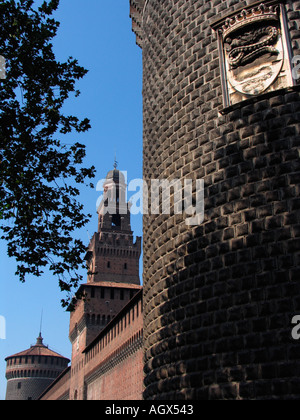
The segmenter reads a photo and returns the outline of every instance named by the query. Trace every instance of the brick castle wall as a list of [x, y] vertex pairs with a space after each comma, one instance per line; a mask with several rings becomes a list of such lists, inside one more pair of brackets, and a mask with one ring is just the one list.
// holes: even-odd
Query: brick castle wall
[[40, 394], [38, 399], [41, 400], [57, 401], [62, 400], [69, 400], [70, 383], [71, 369], [70, 367], [69, 367], [65, 369], [65, 370], [50, 386], [50, 387], [46, 389], [44, 393]]
[[44, 400], [73, 399], [82, 400], [141, 400], [144, 388], [143, 383], [144, 378], [143, 367], [144, 363], [143, 340], [143, 295], [141, 289], [132, 299], [86, 348], [82, 348], [78, 357], [72, 358], [72, 364], [46, 391], [40, 398]]
[[[181, 215], [144, 215], [144, 324], [146, 388], [144, 394], [145, 399], [225, 399], [300, 398], [299, 362], [300, 343], [291, 339], [291, 320], [294, 314], [300, 313], [299, 224], [299, 138], [300, 100], [298, 88], [284, 89], [243, 102], [221, 115], [223, 105], [217, 37], [211, 26], [214, 20], [255, 2], [234, 0], [172, 0], [140, 2], [131, 1], [134, 27], [138, 29], [138, 43], [143, 47], [144, 149], [144, 177], [148, 182], [152, 179], [203, 179], [205, 183], [205, 220], [200, 226], [188, 227]], [[299, 54], [300, 1], [286, 1], [289, 34], [294, 55]]]
[[132, 300], [116, 317], [108, 327], [108, 329], [98, 336], [96, 340], [85, 350], [85, 372], [86, 394], [88, 400], [138, 400], [142, 399], [144, 374], [143, 373], [143, 314], [142, 291], [140, 291]]

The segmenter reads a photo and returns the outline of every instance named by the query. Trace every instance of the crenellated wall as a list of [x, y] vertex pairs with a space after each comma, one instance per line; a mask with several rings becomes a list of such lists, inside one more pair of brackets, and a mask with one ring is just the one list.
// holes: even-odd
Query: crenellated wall
[[143, 295], [141, 289], [101, 332], [89, 345], [81, 350], [77, 357], [72, 359], [72, 365], [41, 395], [40, 400], [57, 400], [61, 399], [78, 400], [141, 400], [144, 388], [143, 383], [144, 378], [143, 367], [144, 358], [143, 345]]
[[141, 400], [144, 388], [143, 383], [144, 376], [143, 371], [143, 312], [142, 289], [117, 316], [113, 320], [106, 330], [98, 336], [96, 340], [85, 350], [85, 374], [86, 392], [87, 400]]

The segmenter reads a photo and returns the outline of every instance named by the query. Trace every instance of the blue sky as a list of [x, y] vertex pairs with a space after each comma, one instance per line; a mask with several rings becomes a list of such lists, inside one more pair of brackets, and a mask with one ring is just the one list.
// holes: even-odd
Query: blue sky
[[[135, 36], [131, 30], [131, 21], [129, 17], [129, 0], [115, 0], [111, 1], [97, 0], [60, 0], [60, 7], [54, 16], [61, 24], [58, 35], [53, 42], [58, 60], [64, 61], [70, 56], [78, 59], [80, 64], [90, 71], [77, 86], [81, 91], [81, 97], [66, 102], [65, 113], [91, 119], [92, 129], [87, 133], [73, 136], [65, 142], [78, 141], [83, 142], [87, 147], [86, 166], [95, 165], [97, 173], [94, 183], [105, 177], [108, 171], [112, 169], [116, 152], [120, 170], [127, 170], [129, 181], [136, 178], [142, 178], [142, 52], [135, 42]], [[25, 284], [21, 284], [14, 274], [16, 269], [16, 262], [6, 256], [6, 244], [0, 241], [0, 285], [1, 289], [0, 300], [0, 317], [6, 317], [6, 340], [0, 339], [0, 400], [5, 398], [6, 383], [5, 374], [5, 357], [28, 348], [34, 344], [39, 333], [41, 313], [43, 311], [42, 333], [45, 344], [66, 357], [71, 358], [71, 346], [68, 339], [69, 315], [60, 305], [60, 299], [64, 297], [58, 287], [57, 279], [46, 273], [42, 278], [29, 278]], [[85, 206], [85, 210], [93, 215], [91, 222], [78, 234], [88, 245], [88, 235], [92, 236], [97, 227], [96, 202], [100, 193], [93, 189], [81, 188], [80, 200]], [[142, 236], [142, 216], [132, 216], [132, 226], [135, 235]]]

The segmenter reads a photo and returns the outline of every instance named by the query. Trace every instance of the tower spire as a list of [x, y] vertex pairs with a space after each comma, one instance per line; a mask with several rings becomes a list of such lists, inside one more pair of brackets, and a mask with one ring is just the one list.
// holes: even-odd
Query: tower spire
[[42, 324], [43, 314], [43, 310], [42, 308], [41, 315], [40, 324], [39, 337], [42, 337]]

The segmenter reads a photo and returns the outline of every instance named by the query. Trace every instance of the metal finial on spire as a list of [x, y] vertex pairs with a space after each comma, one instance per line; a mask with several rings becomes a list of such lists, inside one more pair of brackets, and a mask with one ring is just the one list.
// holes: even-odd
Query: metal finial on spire
[[40, 330], [39, 335], [37, 339], [36, 346], [43, 346], [42, 330], [42, 324], [43, 314], [43, 310], [42, 308], [41, 315], [40, 326]]
[[115, 155], [114, 167], [115, 171], [117, 169], [118, 163], [116, 159], [116, 152]]

